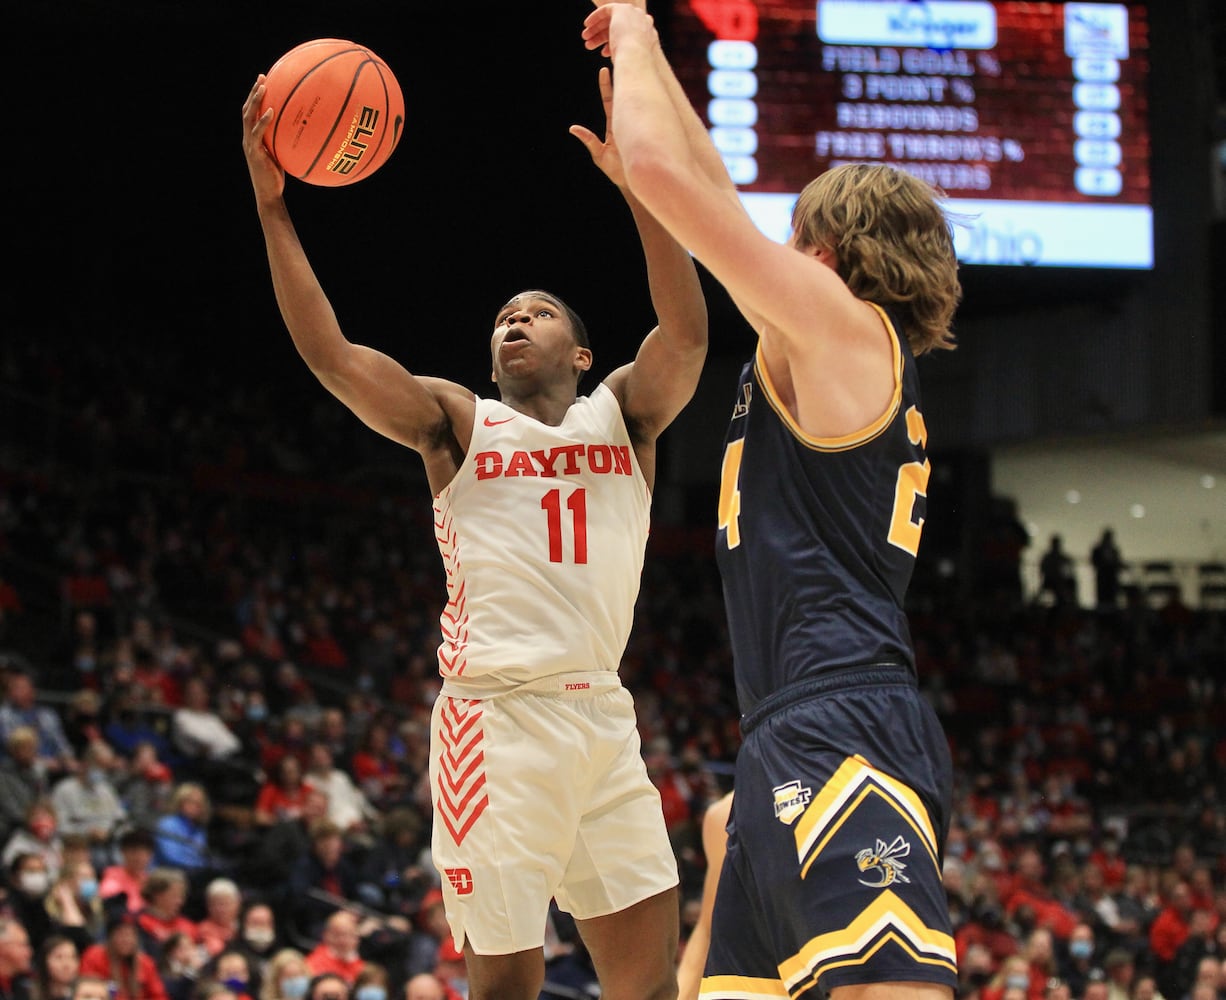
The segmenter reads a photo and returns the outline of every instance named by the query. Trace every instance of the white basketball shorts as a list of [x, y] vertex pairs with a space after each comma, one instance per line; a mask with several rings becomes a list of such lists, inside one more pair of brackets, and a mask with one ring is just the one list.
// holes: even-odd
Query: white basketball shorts
[[642, 757], [632, 697], [612, 672], [589, 672], [554, 676], [492, 698], [472, 699], [440, 694], [432, 712], [430, 775], [433, 803], [432, 856], [441, 875], [446, 912], [457, 947], [467, 938], [478, 954], [508, 954], [542, 946], [550, 900], [579, 920], [615, 913], [678, 884], [677, 865], [664, 824], [659, 794], [648, 777]]

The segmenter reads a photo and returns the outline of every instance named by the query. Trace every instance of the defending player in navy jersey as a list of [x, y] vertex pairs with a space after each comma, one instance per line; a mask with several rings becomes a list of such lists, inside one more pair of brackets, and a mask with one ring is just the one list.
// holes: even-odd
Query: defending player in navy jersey
[[[642, 242], [658, 326], [646, 336], [634, 361], [615, 370], [587, 396], [577, 396], [578, 380], [593, 362], [583, 323], [557, 296], [536, 289], [515, 295], [496, 312], [489, 344], [499, 399], [483, 398], [450, 381], [414, 375], [385, 355], [347, 340], [295, 234], [283, 197], [284, 176], [261, 142], [271, 114], [261, 115], [262, 76], [243, 105], [244, 145], [278, 304], [298, 351], [321, 382], [371, 428], [421, 455], [434, 499], [435, 531], [448, 582], [438, 657], [443, 684], [432, 714], [430, 776], [434, 810], [432, 857], [442, 880], [447, 919], [466, 960], [470, 1000], [536, 1000], [544, 978], [543, 941], [551, 899], [574, 916], [607, 1000], [672, 1000], [677, 996], [678, 874], [660, 803], [642, 758], [632, 696], [619, 682], [618, 667], [632, 624], [649, 524], [657, 438], [691, 397], [706, 358], [707, 312], [692, 257], [626, 191], [614, 138], [571, 127], [597, 165], [626, 196]], [[522, 205], [522, 218], [499, 219], [499, 227], [547, 235], [559, 206]], [[449, 295], [428, 287], [412, 294], [433, 330], [447, 329]], [[599, 79], [608, 116], [612, 84], [606, 67]]]
[[904, 603], [926, 513], [927, 439], [914, 356], [954, 345], [950, 327], [960, 292], [950, 224], [930, 186], [888, 165], [843, 164], [809, 182], [795, 203], [787, 244], [767, 239], [748, 216], [709, 136], [664, 58], [652, 21], [631, 5], [599, 1], [583, 27], [585, 44], [612, 57], [617, 85], [612, 114], [629, 188], [666, 228], [723, 284], [757, 335], [756, 349], [738, 385], [723, 457], [716, 549], [724, 587], [744, 733], [701, 998], [829, 997], [845, 1000], [949, 1000], [957, 983], [955, 952], [940, 871], [953, 781], [948, 745], [934, 712], [919, 693]]

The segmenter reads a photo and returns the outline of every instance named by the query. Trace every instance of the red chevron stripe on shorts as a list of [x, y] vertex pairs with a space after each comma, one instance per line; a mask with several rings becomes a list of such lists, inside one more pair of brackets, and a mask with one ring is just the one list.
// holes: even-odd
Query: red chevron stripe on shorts
[[480, 702], [468, 699], [446, 698], [440, 712], [440, 727], [436, 735], [440, 745], [436, 811], [458, 846], [462, 841], [488, 804], [483, 748], [484, 732], [481, 726], [482, 710]]

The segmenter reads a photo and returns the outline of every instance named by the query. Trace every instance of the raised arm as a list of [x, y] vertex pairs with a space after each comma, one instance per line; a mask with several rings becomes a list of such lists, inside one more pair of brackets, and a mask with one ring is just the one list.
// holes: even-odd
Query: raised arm
[[610, 53], [616, 80], [612, 116], [627, 187], [678, 241], [688, 248], [722, 284], [761, 339], [768, 366], [777, 383], [788, 382], [797, 401], [794, 414], [808, 432], [825, 436], [847, 433], [865, 425], [876, 407], [884, 406], [892, 385], [890, 346], [883, 325], [870, 307], [854, 296], [820, 248], [800, 248], [770, 240], [749, 217], [705, 128], [695, 128], [689, 114], [678, 111], [681, 87], [663, 55], [653, 21], [633, 4], [607, 1], [586, 17], [584, 32], [586, 46]]
[[[662, 95], [671, 107], [678, 127], [677, 137], [683, 140], [694, 160], [694, 165], [712, 184], [735, 194], [736, 190], [720, 155], [710, 140], [704, 123], [695, 110], [664, 56], [660, 46], [653, 47], [654, 69], [662, 89]], [[614, 0], [591, 0], [596, 8], [607, 5]], [[611, 52], [606, 40], [601, 49], [602, 55], [610, 58]], [[628, 0], [629, 4], [645, 11], [642, 0]], [[588, 48], [594, 47], [589, 38], [589, 30], [584, 29], [584, 37], [589, 40]]]
[[432, 489], [436, 490], [450, 480], [461, 460], [471, 430], [472, 394], [448, 381], [416, 377], [386, 354], [348, 341], [298, 238], [284, 200], [285, 175], [265, 147], [262, 137], [272, 118], [271, 110], [260, 113], [265, 84], [261, 73], [243, 105], [243, 147], [253, 186], [277, 304], [298, 352], [321, 383], [370, 428], [422, 454]]
[[657, 323], [642, 342], [634, 361], [612, 373], [605, 382], [618, 397], [630, 432], [637, 443], [651, 443], [693, 396], [704, 363], [708, 343], [706, 303], [693, 259], [628, 188], [611, 125], [613, 82], [608, 67], [600, 69], [599, 84], [606, 117], [606, 134], [602, 140], [584, 126], [572, 126], [571, 131], [584, 144], [595, 163], [621, 191], [631, 211], [644, 252], [651, 300]]
[[807, 340], [815, 313], [828, 320], [831, 309], [851, 309], [856, 301], [835, 273], [812, 258], [767, 238], [748, 215], [706, 130], [677, 108], [685, 96], [662, 52], [653, 22], [631, 3], [603, 3], [585, 20], [585, 45], [609, 50], [617, 79], [613, 116], [628, 187], [674, 236], [694, 254], [726, 288], [758, 333], [765, 322], [784, 336]]

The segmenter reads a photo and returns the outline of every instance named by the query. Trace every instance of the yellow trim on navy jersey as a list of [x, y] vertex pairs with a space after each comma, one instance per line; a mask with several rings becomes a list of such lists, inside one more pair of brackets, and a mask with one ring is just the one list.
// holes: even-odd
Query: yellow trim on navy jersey
[[878, 794], [897, 811], [916, 832], [935, 868], [940, 871], [936, 836], [926, 809], [912, 789], [874, 768], [862, 757], [857, 755], [847, 758], [805, 810], [794, 831], [802, 878], [807, 876], [808, 871], [828, 842], [869, 794]]
[[884, 309], [875, 303], [869, 302], [870, 306], [878, 312], [890, 337], [894, 358], [894, 385], [891, 399], [885, 412], [867, 427], [843, 436], [826, 438], [811, 436], [800, 427], [782, 402], [774, 386], [764, 360], [760, 341], [755, 352], [754, 369], [768, 402], [796, 438], [804, 445], [818, 451], [843, 451], [859, 446], [870, 441], [881, 434], [898, 413], [901, 401], [904, 358], [901, 347], [901, 339]]
[[956, 974], [956, 955], [953, 936], [927, 927], [907, 904], [891, 890], [884, 890], [847, 928], [817, 936], [805, 944], [797, 955], [779, 964], [780, 974], [791, 995], [795, 996], [814, 986], [823, 974], [837, 968], [865, 965], [887, 943], [897, 944], [917, 963], [941, 968]]

